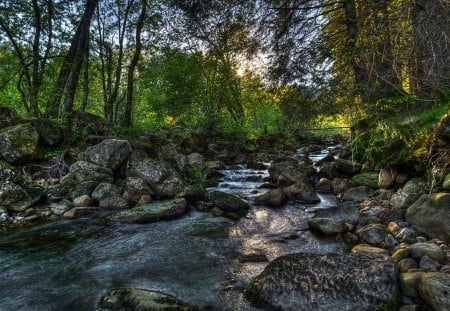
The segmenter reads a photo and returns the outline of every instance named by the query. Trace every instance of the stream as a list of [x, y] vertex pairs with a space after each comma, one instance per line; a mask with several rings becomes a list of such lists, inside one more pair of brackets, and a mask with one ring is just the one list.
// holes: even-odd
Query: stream
[[[155, 290], [167, 293], [205, 310], [258, 310], [249, 305], [243, 297], [243, 292], [251, 279], [261, 272], [270, 261], [282, 255], [295, 252], [326, 253], [330, 252], [341, 253], [348, 251], [348, 245], [331, 238], [316, 236], [309, 231], [307, 223], [315, 209], [326, 208], [335, 204], [334, 196], [327, 194], [318, 194], [323, 202], [309, 206], [289, 204], [282, 208], [274, 209], [258, 206], [252, 206], [247, 216], [236, 222], [220, 218], [214, 218], [205, 213], [194, 211], [180, 219], [144, 224], [109, 224], [104, 221], [105, 212], [86, 218], [68, 221], [64, 220], [0, 237], [0, 310], [99, 310], [98, 305], [100, 298], [109, 289], [117, 287], [132, 287]], [[220, 185], [209, 190], [218, 190], [240, 195], [251, 202], [253, 197], [268, 190], [258, 189], [267, 175], [267, 170], [251, 169], [244, 165], [236, 165], [221, 171], [224, 175]], [[315, 161], [326, 154], [320, 152]]]

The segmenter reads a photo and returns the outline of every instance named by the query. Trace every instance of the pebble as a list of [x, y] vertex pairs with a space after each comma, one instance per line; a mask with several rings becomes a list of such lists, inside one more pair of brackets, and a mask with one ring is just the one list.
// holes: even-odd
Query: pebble
[[412, 238], [414, 235], [414, 231], [412, 229], [408, 228], [403, 228], [394, 236], [398, 239], [404, 240], [402, 239]]
[[385, 241], [386, 243], [391, 246], [395, 246], [394, 247], [398, 245], [398, 241], [390, 234], [388, 234], [387, 236], [386, 234]]
[[387, 226], [387, 232], [391, 233], [395, 233], [400, 230], [400, 228], [398, 224], [394, 222], [390, 222]]
[[421, 236], [417, 236], [416, 239], [417, 242], [422, 243], [420, 242], [425, 242], [427, 239], [426, 238]]

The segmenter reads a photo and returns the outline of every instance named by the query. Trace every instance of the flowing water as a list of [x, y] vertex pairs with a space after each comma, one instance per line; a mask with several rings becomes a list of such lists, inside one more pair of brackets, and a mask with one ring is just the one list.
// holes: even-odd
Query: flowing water
[[[109, 289], [117, 287], [134, 287], [162, 291], [206, 310], [256, 310], [243, 299], [243, 291], [251, 279], [263, 270], [270, 260], [287, 253], [300, 252], [326, 253], [331, 252], [345, 252], [348, 247], [344, 243], [322, 237], [315, 236], [308, 230], [307, 221], [313, 214], [307, 211], [334, 205], [334, 197], [321, 194], [322, 202], [315, 206], [289, 205], [275, 210], [253, 205], [246, 217], [237, 222], [233, 222], [218, 218], [219, 222], [213, 222], [208, 214], [193, 211], [188, 215], [176, 220], [146, 224], [109, 224], [104, 221], [104, 214], [72, 221], [62, 221], [0, 237], [0, 310], [96, 310], [101, 296]], [[268, 174], [266, 170], [249, 169], [245, 166], [234, 166], [222, 171], [225, 176], [218, 187], [214, 189], [241, 195], [251, 202], [252, 197], [267, 191], [257, 188]], [[214, 229], [204, 231], [205, 227]]]

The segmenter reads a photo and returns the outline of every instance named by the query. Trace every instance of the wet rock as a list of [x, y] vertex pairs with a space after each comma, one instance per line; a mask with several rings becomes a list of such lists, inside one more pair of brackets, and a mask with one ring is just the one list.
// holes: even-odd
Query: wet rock
[[369, 198], [374, 194], [374, 190], [366, 186], [360, 186], [358, 187], [352, 188], [345, 192], [342, 198], [343, 201], [364, 202], [363, 201], [368, 199]]
[[259, 196], [255, 197], [255, 204], [264, 205], [271, 207], [280, 207], [284, 205], [286, 203], [287, 199], [285, 194], [283, 190], [281, 189], [271, 189], [271, 190]]
[[336, 173], [335, 167], [333, 163], [324, 163], [320, 165], [318, 169], [318, 174], [320, 178], [324, 178], [331, 179], [335, 178], [337, 175], [337, 171]]
[[7, 162], [12, 163], [36, 159], [40, 157], [39, 138], [38, 132], [29, 124], [22, 124], [18, 125], [5, 128], [0, 130], [0, 151], [0, 156], [4, 158]]
[[19, 171], [19, 170], [9, 164], [8, 162], [0, 160], [0, 183], [5, 183], [3, 182], [9, 181], [16, 184], [20, 184], [24, 181], [24, 177], [22, 175]]
[[196, 236], [219, 237], [227, 237], [228, 235], [229, 228], [235, 224], [234, 221], [224, 217], [220, 217], [206, 216], [208, 217], [197, 219], [190, 227], [190, 231], [192, 235]]
[[184, 188], [181, 194], [178, 195], [178, 197], [182, 197], [186, 199], [189, 204], [195, 204], [198, 202], [203, 202], [208, 201], [209, 197], [209, 195], [205, 188], [200, 184], [192, 184], [194, 185], [189, 185]]
[[411, 272], [401, 273], [399, 279], [400, 287], [402, 294], [402, 295], [415, 298], [419, 296], [418, 290], [418, 286], [422, 276], [425, 272], [418, 271], [416, 272]]
[[242, 217], [246, 215], [250, 207], [250, 205], [244, 200], [237, 196], [227, 193], [219, 191], [214, 191], [210, 193], [210, 200], [218, 207], [222, 210], [226, 212], [234, 213]]
[[116, 197], [108, 197], [104, 198], [99, 201], [99, 206], [100, 208], [109, 209], [123, 209], [128, 208], [130, 207], [128, 202], [123, 198], [118, 196], [114, 196]]
[[23, 212], [32, 205], [32, 200], [28, 194], [19, 186], [9, 181], [5, 181], [7, 182], [0, 183], [0, 205], [11, 211], [16, 212]]
[[397, 176], [397, 172], [395, 169], [388, 167], [384, 167], [380, 169], [378, 179], [378, 187], [381, 189], [388, 189], [392, 187], [395, 182]]
[[306, 183], [300, 182], [298, 182], [288, 187], [284, 188], [284, 194], [285, 192], [287, 198], [291, 200], [297, 200], [301, 202], [308, 203], [316, 203], [320, 202], [320, 199], [312, 186]]
[[314, 217], [327, 218], [331, 218], [335, 220], [350, 223], [358, 223], [360, 216], [357, 206], [352, 202], [344, 202], [337, 206], [326, 209], [321, 210], [317, 210]]
[[170, 295], [155, 291], [132, 288], [120, 288], [111, 290], [104, 296], [102, 298], [100, 302], [100, 306], [108, 310], [115, 311], [137, 310], [142, 311], [161, 311], [165, 310], [182, 311], [190, 311], [195, 310], [193, 307], [181, 301]]
[[98, 144], [88, 148], [84, 153], [84, 160], [99, 165], [109, 168], [113, 170], [119, 168], [130, 155], [132, 151], [130, 143], [126, 140], [112, 139], [107, 139]]
[[125, 199], [131, 202], [137, 203], [143, 195], [153, 195], [153, 192], [149, 186], [140, 178], [131, 177], [127, 177], [125, 183], [124, 191], [123, 195], [124, 199]]
[[351, 180], [355, 185], [360, 186], [366, 186], [372, 188], [378, 188], [378, 173], [372, 172], [366, 172], [368, 173], [363, 173], [353, 176]]
[[410, 248], [411, 256], [417, 260], [419, 260], [424, 256], [426, 255], [432, 259], [438, 262], [442, 262], [444, 259], [444, 253], [442, 249], [438, 246], [436, 244], [430, 243], [416, 243], [410, 246]]
[[67, 211], [63, 214], [63, 218], [68, 219], [74, 219], [90, 215], [98, 211], [100, 209], [96, 207], [86, 206], [77, 206]]
[[412, 258], [407, 258], [400, 260], [398, 263], [398, 268], [400, 272], [408, 272], [409, 270], [418, 268], [418, 263]]
[[442, 273], [426, 273], [421, 277], [419, 285], [419, 291], [420, 295], [425, 302], [434, 310], [442, 311], [446, 310], [450, 310], [450, 274]]
[[85, 195], [91, 195], [92, 191], [94, 190], [98, 183], [99, 182], [91, 181], [86, 181], [73, 185], [69, 192], [69, 197], [73, 199]]
[[291, 169], [296, 165], [296, 161], [292, 160], [293, 161], [289, 161], [274, 163], [272, 163], [268, 169], [269, 174], [272, 181], [278, 181], [279, 176], [285, 171], [289, 170], [290, 167]]
[[431, 195], [423, 195], [413, 204], [408, 209], [405, 216], [407, 221], [417, 230], [431, 236], [450, 242], [450, 225], [449, 227], [450, 219], [450, 193], [436, 193]]
[[386, 233], [383, 225], [381, 224], [371, 224], [362, 228], [357, 232], [361, 239], [366, 242], [373, 245], [378, 245], [384, 241], [386, 236]]
[[420, 180], [416, 179], [412, 179], [405, 184], [405, 186], [392, 196], [390, 200], [390, 205], [394, 208], [407, 208], [417, 200], [421, 195], [425, 193], [425, 192], [420, 182]]
[[383, 304], [392, 299], [395, 295], [397, 284], [396, 268], [394, 262], [384, 256], [353, 253], [351, 254], [330, 254], [326, 255], [308, 254], [292, 254], [280, 257], [271, 262], [260, 275], [255, 278], [251, 283], [245, 294], [248, 299], [258, 306], [268, 310], [376, 310], [382, 308]]
[[287, 167], [284, 171], [282, 171], [278, 177], [277, 182], [279, 186], [287, 186], [298, 183], [308, 183], [309, 177], [315, 174], [315, 170], [312, 165], [302, 162], [298, 162], [295, 166], [291, 166]]
[[210, 170], [217, 170], [224, 169], [225, 167], [225, 163], [221, 161], [219, 161], [215, 160], [217, 161], [206, 161], [205, 164], [205, 169]]
[[425, 255], [420, 259], [419, 265], [420, 269], [424, 270], [425, 271], [438, 271], [441, 266], [439, 263], [431, 259], [429, 256]]
[[186, 200], [182, 198], [181, 198], [171, 200], [167, 201], [159, 202], [139, 206], [129, 210], [123, 211], [111, 216], [107, 218], [113, 222], [130, 223], [145, 223], [157, 221], [162, 220], [167, 220], [180, 217], [188, 212], [188, 208]]
[[114, 197], [120, 197], [121, 193], [120, 188], [112, 184], [108, 183], [101, 183], [96, 186], [96, 187], [92, 193], [92, 199], [100, 202], [101, 201], [107, 198]]
[[354, 246], [351, 251], [353, 253], [357, 253], [376, 254], [389, 256], [389, 252], [386, 250], [382, 248], [375, 247], [367, 244], [359, 244], [355, 246]]
[[73, 204], [76, 207], [87, 207], [91, 205], [92, 205], [92, 200], [90, 196], [88, 195], [83, 195], [74, 199]]
[[195, 166], [199, 168], [200, 169], [204, 169], [205, 165], [205, 163], [204, 159], [202, 155], [198, 153], [192, 153], [187, 156], [188, 164], [191, 166]]
[[321, 178], [317, 184], [315, 186], [315, 190], [318, 191], [327, 192], [331, 192], [331, 180], [330, 180], [326, 178]]
[[127, 177], [140, 178], [148, 185], [156, 196], [163, 197], [174, 197], [182, 191], [183, 182], [178, 174], [167, 162], [155, 160], [135, 154], [132, 157], [128, 164], [127, 171]]
[[351, 188], [355, 186], [354, 185], [350, 180], [346, 179], [338, 178], [334, 178], [331, 183], [332, 190], [334, 194], [342, 194], [346, 192]]
[[358, 174], [361, 170], [362, 165], [359, 163], [353, 161], [342, 159], [338, 159], [335, 163], [335, 167], [337, 171], [342, 172], [342, 173], [351, 175]]
[[313, 218], [308, 221], [308, 223], [310, 227], [318, 230], [327, 235], [335, 235], [340, 234], [346, 231], [346, 228], [343, 221], [336, 220], [331, 218], [326, 218], [316, 217], [318, 218]]
[[398, 249], [391, 255], [392, 259], [396, 262], [398, 262], [410, 256], [410, 252], [409, 249], [405, 248], [406, 249]]
[[50, 209], [55, 215], [60, 216], [62, 215], [72, 207], [71, 203], [63, 200], [59, 203], [51, 203], [49, 206]]
[[113, 172], [111, 169], [92, 163], [84, 161], [78, 161], [70, 166], [70, 171], [68, 175], [64, 176], [61, 180], [61, 184], [70, 186], [74, 183], [79, 183], [91, 181], [98, 183], [105, 182], [113, 183]]

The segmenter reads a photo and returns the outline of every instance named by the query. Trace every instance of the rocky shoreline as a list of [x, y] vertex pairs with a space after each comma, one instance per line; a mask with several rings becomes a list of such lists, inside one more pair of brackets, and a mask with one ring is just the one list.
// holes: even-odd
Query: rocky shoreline
[[[329, 209], [317, 210], [308, 223], [311, 230], [353, 244], [352, 254], [298, 254], [286, 255], [271, 262], [246, 290], [246, 297], [256, 305], [264, 309], [301, 310], [324, 310], [332, 305], [339, 305], [342, 310], [370, 310], [382, 308], [386, 310], [448, 310], [450, 306], [450, 247], [450, 173], [446, 172], [441, 182], [430, 191], [423, 172], [390, 167], [374, 168], [370, 164], [353, 161], [348, 146], [333, 149], [315, 164], [307, 156], [322, 149], [324, 145], [307, 146], [296, 152], [279, 152], [262, 146], [254, 153], [244, 152], [235, 146], [219, 147], [200, 135], [179, 139], [175, 133], [148, 133], [132, 140], [93, 136], [87, 137], [85, 146], [71, 152], [72, 158], [70, 165], [62, 158], [41, 164], [43, 135], [29, 123], [6, 127], [0, 130], [2, 148], [0, 164], [0, 225], [6, 234], [12, 230], [47, 222], [84, 217], [102, 210], [110, 211], [105, 220], [112, 223], [147, 223], [181, 217], [193, 209], [237, 221], [246, 215], [250, 207], [249, 203], [238, 196], [220, 191], [207, 192], [206, 188], [215, 185], [221, 176], [219, 170], [228, 165], [246, 163], [251, 167], [265, 168], [264, 162], [270, 161], [269, 176], [261, 186], [265, 191], [250, 203], [280, 209], [289, 201], [307, 205], [320, 202], [317, 191], [335, 194], [342, 203]], [[133, 302], [153, 300], [166, 301], [177, 310], [190, 310], [195, 308], [178, 301], [174, 297], [164, 298], [162, 293], [148, 293], [142, 289], [115, 290], [102, 300], [102, 306], [115, 310]], [[147, 310], [155, 310], [155, 306], [149, 302]]]

